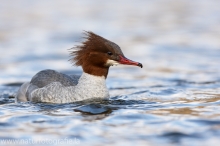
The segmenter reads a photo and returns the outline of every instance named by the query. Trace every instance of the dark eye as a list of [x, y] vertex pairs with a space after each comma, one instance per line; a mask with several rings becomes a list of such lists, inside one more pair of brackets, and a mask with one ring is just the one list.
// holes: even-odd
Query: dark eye
[[107, 52], [107, 54], [111, 56], [112, 55], [114, 54], [111, 52]]
[[106, 53], [110, 56], [114, 54], [112, 52], [108, 52]]

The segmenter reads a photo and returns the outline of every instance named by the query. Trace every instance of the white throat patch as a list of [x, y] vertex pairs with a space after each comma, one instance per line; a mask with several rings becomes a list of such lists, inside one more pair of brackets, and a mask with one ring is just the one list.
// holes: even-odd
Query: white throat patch
[[106, 63], [107, 67], [108, 66], [118, 65], [119, 63], [117, 61], [108, 59]]

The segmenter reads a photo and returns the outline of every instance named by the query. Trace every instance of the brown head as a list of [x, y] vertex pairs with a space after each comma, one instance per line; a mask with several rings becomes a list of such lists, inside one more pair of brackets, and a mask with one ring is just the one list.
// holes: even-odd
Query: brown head
[[84, 72], [94, 75], [99, 76], [103, 76], [107, 77], [109, 67], [118, 64], [124, 64], [138, 66], [142, 68], [142, 64], [137, 62], [132, 61], [126, 58], [118, 45], [100, 36], [95, 34], [92, 32], [85, 32], [86, 38], [85, 36], [86, 40], [82, 43], [82, 45], [74, 47], [73, 49], [74, 49], [71, 53], [72, 59], [71, 59], [76, 66], [82, 66]]

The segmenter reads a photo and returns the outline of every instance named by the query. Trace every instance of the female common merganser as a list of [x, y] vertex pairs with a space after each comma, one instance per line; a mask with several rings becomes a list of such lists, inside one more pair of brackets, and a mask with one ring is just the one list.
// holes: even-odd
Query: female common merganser
[[79, 46], [74, 47], [74, 49], [71, 53], [72, 58], [71, 59], [76, 66], [82, 66], [83, 72], [81, 77], [77, 76], [70, 76], [57, 72], [53, 70], [44, 70], [37, 73], [30, 81], [23, 84], [18, 91], [16, 97], [16, 102], [23, 102], [30, 101], [37, 102], [60, 103], [67, 103], [89, 99], [94, 98], [109, 98], [109, 93], [106, 84], [105, 80], [107, 77], [109, 67], [115, 65], [120, 64], [133, 65], [138, 66], [142, 68], [142, 64], [137, 62], [132, 61], [126, 58], [123, 54], [119, 46], [112, 42], [92, 32], [85, 32], [86, 40]]

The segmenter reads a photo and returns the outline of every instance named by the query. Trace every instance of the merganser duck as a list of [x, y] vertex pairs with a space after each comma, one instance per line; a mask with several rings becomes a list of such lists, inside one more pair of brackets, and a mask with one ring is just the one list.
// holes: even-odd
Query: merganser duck
[[121, 64], [138, 66], [142, 68], [142, 64], [138, 62], [135, 62], [126, 58], [118, 45], [92, 32], [85, 31], [85, 41], [80, 45], [72, 48], [71, 54], [72, 58], [70, 60], [77, 66], [82, 66], [83, 72], [81, 77], [77, 76], [69, 76], [59, 72], [52, 70], [44, 70], [39, 72], [32, 78], [30, 82], [23, 83], [19, 89], [16, 95], [15, 100], [17, 102], [22, 102], [31, 101], [36, 102], [59, 103], [68, 103], [90, 99], [95, 98], [100, 98], [104, 99], [109, 98], [109, 93], [107, 88], [105, 79], [107, 78], [109, 67], [114, 65]]

